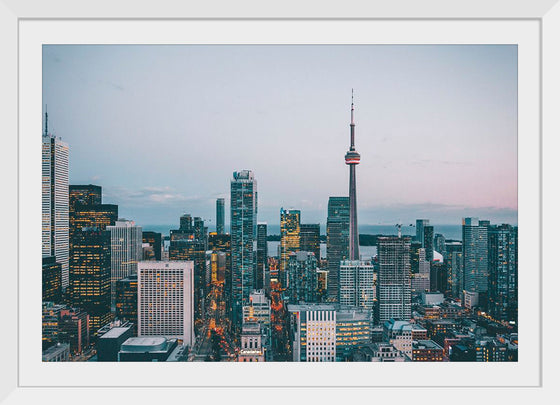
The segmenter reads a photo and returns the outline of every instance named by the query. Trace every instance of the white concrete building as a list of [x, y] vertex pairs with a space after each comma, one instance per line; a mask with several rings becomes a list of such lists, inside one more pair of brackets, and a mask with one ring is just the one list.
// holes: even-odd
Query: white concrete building
[[293, 346], [293, 361], [298, 362], [332, 362], [336, 361], [336, 311], [334, 305], [322, 304], [303, 304], [301, 305], [288, 305], [288, 310], [291, 314], [292, 319], [291, 324], [292, 328]]
[[271, 327], [271, 302], [266, 296], [264, 290], [255, 290], [250, 294], [249, 301], [249, 305], [243, 306], [243, 322], [257, 322], [264, 327], [269, 328]]
[[57, 262], [61, 264], [61, 276], [62, 288], [66, 289], [69, 284], [69, 148], [68, 144], [48, 133], [47, 124], [45, 124], [45, 132], [42, 137], [42, 257], [54, 256]]
[[193, 271], [194, 266], [192, 261], [143, 261], [138, 263], [138, 336], [164, 336], [168, 338], [176, 338], [182, 340], [183, 345], [192, 345], [194, 339], [193, 286]]
[[426, 259], [426, 250], [423, 248], [419, 248], [419, 259], [418, 266], [419, 270], [418, 273], [414, 274], [411, 280], [411, 288], [412, 292], [419, 293], [430, 291], [430, 263]]
[[339, 273], [339, 287], [338, 302], [342, 305], [361, 307], [369, 309], [373, 308], [373, 303], [376, 297], [375, 288], [375, 283], [376, 277], [373, 266], [370, 262], [357, 260], [352, 261], [351, 260], [341, 261]]
[[265, 361], [265, 356], [262, 341], [262, 337], [261, 324], [254, 322], [244, 323], [242, 328], [241, 339], [241, 347], [238, 356], [238, 362], [261, 362]]
[[136, 274], [137, 268], [137, 263], [142, 260], [143, 255], [142, 240], [142, 227], [135, 225], [134, 221], [120, 219], [116, 221], [114, 226], [107, 226], [106, 229], [110, 231], [111, 239], [111, 308], [115, 309], [116, 287], [117, 281]]
[[376, 319], [377, 323], [382, 323], [390, 319], [411, 320], [411, 302], [410, 251], [410, 239], [406, 237], [378, 237], [378, 256], [379, 266], [377, 284], [377, 302], [378, 300]]

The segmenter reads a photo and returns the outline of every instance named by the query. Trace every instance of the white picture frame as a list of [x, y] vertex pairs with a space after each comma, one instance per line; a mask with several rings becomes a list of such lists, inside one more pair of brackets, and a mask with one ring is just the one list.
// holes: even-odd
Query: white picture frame
[[[389, 4], [359, 2], [355, 7], [347, 2], [336, 4], [284, 2], [282, 9], [250, 1], [239, 2], [215, 1], [203, 4], [175, 2], [153, 3], [127, 0], [114, 5], [104, 0], [87, 6], [61, 1], [53, 2], [0, 0], [0, 38], [2, 49], [0, 108], [3, 112], [4, 150], [10, 151], [2, 161], [5, 185], [8, 190], [4, 195], [5, 228], [2, 238], [5, 266], [1, 298], [4, 310], [3, 332], [0, 337], [4, 353], [0, 377], [0, 399], [8, 403], [62, 403], [128, 400], [140, 403], [153, 403], [172, 396], [177, 400], [193, 396], [198, 400], [205, 400], [211, 396], [212, 402], [236, 400], [244, 401], [271, 400], [285, 402], [301, 398], [342, 402], [375, 400], [376, 396], [386, 400], [398, 392], [399, 398], [409, 401], [434, 401], [440, 394], [442, 399], [460, 403], [477, 401], [504, 400], [549, 402], [557, 392], [554, 376], [556, 356], [554, 345], [557, 327], [551, 314], [555, 307], [555, 287], [560, 281], [553, 262], [554, 236], [550, 228], [544, 228], [548, 233], [543, 235], [544, 213], [551, 214], [560, 204], [554, 181], [558, 160], [555, 154], [559, 142], [553, 137], [558, 130], [559, 70], [560, 7], [555, 0], [544, 0], [515, 4], [505, 1], [477, 1], [466, 4], [449, 4], [435, 0], [419, 3], [410, 0]], [[173, 388], [147, 383], [145, 379], [139, 384], [98, 384], [87, 376], [82, 384], [66, 385], [61, 372], [60, 383], [51, 383], [58, 370], [50, 367], [45, 377], [49, 384], [29, 384], [28, 371], [21, 367], [22, 352], [27, 349], [21, 334], [29, 329], [26, 322], [38, 324], [30, 328], [40, 334], [37, 318], [28, 320], [20, 292], [27, 279], [22, 277], [19, 268], [28, 248], [26, 218], [22, 218], [22, 205], [28, 184], [21, 174], [26, 162], [19, 154], [25, 141], [19, 136], [30, 127], [40, 127], [41, 123], [22, 122], [20, 93], [31, 81], [22, 82], [20, 69], [22, 61], [21, 26], [26, 22], [72, 21], [79, 28], [80, 22], [103, 21], [149, 21], [157, 20], [166, 22], [214, 22], [227, 30], [229, 25], [257, 19], [263, 23], [297, 21], [311, 25], [315, 21], [347, 21], [351, 24], [365, 24], [369, 21], [402, 21], [412, 25], [432, 21], [480, 21], [488, 23], [504, 21], [530, 21], [538, 26], [537, 71], [540, 88], [537, 93], [539, 129], [539, 141], [532, 140], [529, 147], [537, 147], [540, 161], [530, 170], [529, 177], [534, 183], [529, 190], [538, 193], [530, 204], [540, 212], [531, 214], [539, 223], [533, 225], [533, 238], [538, 239], [534, 267], [538, 290], [531, 297], [536, 300], [534, 317], [538, 317], [537, 348], [531, 352], [538, 356], [536, 369], [532, 361], [530, 384], [450, 384], [440, 385], [439, 380], [426, 385], [426, 369], [418, 368], [420, 384], [398, 383], [379, 386], [360, 383], [358, 388], [349, 383], [301, 385], [277, 369], [261, 369], [260, 374], [271, 373], [271, 384], [264, 384], [248, 365], [230, 370], [234, 384], [191, 384], [191, 388], [173, 384]], [[452, 364], [444, 371], [459, 380], [466, 378], [458, 365]], [[345, 373], [366, 373], [368, 368], [360, 367], [357, 371], [338, 368], [342, 381]], [[120, 370], [129, 373], [138, 373], [137, 365]], [[83, 367], [95, 364], [81, 364], [74, 372], [83, 372]], [[494, 367], [493, 373], [505, 372], [503, 368]], [[321, 372], [309, 367], [304, 373]], [[543, 179], [549, 180], [549, 188], [544, 188]], [[111, 386], [110, 394], [100, 391]], [[521, 336], [520, 350], [524, 350], [524, 342]], [[214, 372], [209, 368], [202, 374]], [[252, 388], [249, 394], [243, 388]]]

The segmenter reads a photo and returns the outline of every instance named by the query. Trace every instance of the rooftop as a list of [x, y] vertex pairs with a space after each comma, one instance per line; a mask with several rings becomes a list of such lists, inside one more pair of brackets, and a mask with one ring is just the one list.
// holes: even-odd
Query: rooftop
[[291, 312], [316, 311], [332, 311], [336, 310], [335, 305], [331, 304], [324, 304], [311, 303], [307, 304], [288, 304], [288, 311]]
[[438, 344], [432, 340], [419, 340], [417, 341], [413, 341], [412, 345], [414, 350], [415, 349], [439, 349], [443, 350], [443, 348]]
[[61, 352], [69, 350], [70, 345], [66, 343], [59, 343], [55, 345], [50, 347], [44, 351], [42, 353], [43, 356], [52, 356]]
[[121, 352], [150, 352], [167, 351], [168, 344], [172, 342], [177, 339], [168, 339], [162, 336], [146, 336], [144, 337], [132, 337], [128, 339], [122, 344], [121, 348]]
[[116, 338], [120, 336], [130, 329], [132, 327], [129, 326], [125, 327], [114, 327], [109, 330], [100, 337], [100, 339], [107, 338]]

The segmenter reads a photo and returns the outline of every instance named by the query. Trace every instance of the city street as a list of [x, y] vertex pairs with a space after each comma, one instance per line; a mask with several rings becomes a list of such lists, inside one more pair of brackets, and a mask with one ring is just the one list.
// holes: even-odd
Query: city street
[[225, 316], [225, 303], [223, 299], [222, 289], [222, 285], [212, 285], [211, 290], [206, 297], [207, 306], [204, 322], [187, 361], [216, 361], [215, 355], [219, 352], [220, 361], [235, 361], [235, 350], [230, 338], [227, 333], [227, 320]]

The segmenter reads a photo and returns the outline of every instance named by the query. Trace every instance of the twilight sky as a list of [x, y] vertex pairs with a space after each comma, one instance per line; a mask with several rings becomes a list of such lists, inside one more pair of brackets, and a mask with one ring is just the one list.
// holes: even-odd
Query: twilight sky
[[358, 222], [363, 225], [413, 223], [416, 218], [429, 218], [433, 224], [459, 224], [463, 216], [476, 216], [496, 222], [517, 223], [517, 47], [513, 45], [410, 45], [271, 45], [188, 45], [180, 46], [51, 45], [43, 47], [43, 103], [48, 105], [50, 131], [70, 144], [70, 183], [102, 185], [104, 203], [119, 204], [119, 216], [134, 220], [141, 225], [176, 224], [184, 212], [207, 219], [210, 231], [215, 229], [215, 198], [226, 197], [226, 223], [229, 223], [229, 189], [233, 170], [253, 169], [258, 183], [259, 220], [278, 225], [280, 207], [301, 209], [303, 223], [326, 223], [328, 196], [348, 195], [348, 169], [343, 160], [349, 145], [350, 97], [354, 87], [356, 148], [363, 158], [357, 169]]

